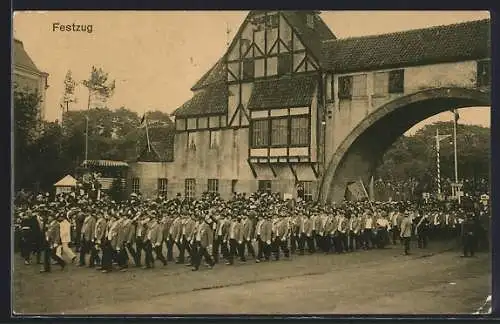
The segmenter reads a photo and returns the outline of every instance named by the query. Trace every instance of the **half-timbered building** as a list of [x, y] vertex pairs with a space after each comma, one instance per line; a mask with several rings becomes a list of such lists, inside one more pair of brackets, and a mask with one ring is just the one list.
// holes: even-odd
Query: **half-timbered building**
[[[368, 103], [374, 90], [373, 80], [368, 81], [363, 71], [384, 70], [383, 80], [375, 82], [377, 87], [385, 87], [383, 92], [403, 94], [405, 68], [395, 68], [411, 56], [414, 65], [431, 63], [425, 53], [433, 50], [429, 45], [435, 32], [420, 34], [401, 32], [396, 38], [424, 51], [421, 59], [413, 53], [404, 53], [400, 56], [389, 57], [382, 55], [395, 37], [387, 35], [338, 40], [316, 11], [251, 11], [240, 27], [225, 53], [214, 65], [192, 88], [193, 97], [175, 110], [175, 136], [169, 145], [154, 149], [157, 159], [140, 159], [131, 165], [130, 176], [134, 191], [140, 191], [146, 196], [154, 196], [160, 192], [171, 197], [178, 193], [194, 198], [206, 191], [219, 192], [224, 199], [237, 192], [271, 191], [294, 197], [301, 196], [308, 201], [318, 197], [325, 166], [335, 150], [332, 121], [343, 117], [344, 112], [353, 109], [343, 107], [355, 98]], [[454, 41], [452, 36], [464, 30], [453, 31], [458, 27], [443, 27], [436, 31], [451, 34], [446, 40]], [[354, 74], [346, 74], [342, 68], [344, 59], [357, 66]], [[471, 37], [484, 36], [483, 29], [468, 25], [462, 29], [472, 31]], [[468, 51], [469, 59], [475, 59], [484, 54]], [[452, 59], [446, 55], [436, 55], [436, 61]], [[467, 44], [467, 38], [461, 37], [458, 41]]]

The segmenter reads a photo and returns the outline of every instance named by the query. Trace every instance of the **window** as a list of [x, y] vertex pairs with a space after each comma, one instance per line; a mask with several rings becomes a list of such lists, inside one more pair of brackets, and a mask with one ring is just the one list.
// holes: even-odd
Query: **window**
[[306, 19], [307, 19], [306, 21], [309, 28], [313, 29], [314, 27], [314, 15], [310, 14], [307, 14]]
[[272, 56], [274, 57], [268, 57], [267, 60], [267, 71], [266, 69], [267, 76], [272, 76], [277, 75], [278, 71], [278, 60], [276, 56]]
[[312, 191], [313, 185], [312, 181], [300, 181], [297, 186], [297, 196], [305, 201], [309, 201], [308, 202], [313, 200], [313, 196]]
[[404, 91], [404, 71], [405, 70], [402, 69], [398, 70], [394, 70], [389, 72], [389, 93], [403, 93]]
[[187, 148], [191, 150], [196, 150], [196, 133], [192, 132], [188, 132], [187, 135]]
[[272, 188], [270, 180], [259, 180], [258, 183], [258, 190], [262, 192], [266, 192], [270, 193]]
[[236, 192], [236, 188], [238, 180], [237, 179], [233, 179], [231, 183], [231, 193], [235, 193]]
[[157, 191], [159, 196], [167, 197], [167, 192], [168, 180], [165, 178], [159, 178], [158, 181], [157, 187]]
[[485, 60], [481, 61], [477, 61], [477, 86], [481, 87], [482, 86], [487, 86], [491, 85], [491, 71], [490, 60]]
[[276, 146], [286, 146], [288, 141], [287, 142], [288, 132], [288, 120], [284, 118], [279, 118], [281, 119], [272, 119], [271, 122], [271, 145]]
[[245, 59], [243, 62], [243, 79], [247, 80], [250, 79], [254, 78], [255, 71], [255, 67], [253, 59]]
[[377, 72], [379, 73], [374, 73], [373, 94], [377, 96], [384, 96], [388, 93], [389, 75], [387, 72]]
[[309, 143], [309, 117], [291, 117], [291, 145], [296, 146], [307, 146]]
[[256, 59], [255, 62], [255, 77], [264, 77], [265, 75], [265, 59]]
[[185, 179], [185, 197], [189, 200], [190, 200], [195, 198], [195, 186], [196, 184], [195, 179]]
[[219, 189], [219, 180], [217, 179], [208, 179], [208, 186], [207, 191], [210, 193], [218, 193]]
[[176, 129], [179, 130], [185, 130], [186, 126], [186, 120], [184, 119], [176, 119]]
[[269, 121], [267, 120], [256, 120], [252, 121], [252, 147], [261, 147], [268, 146], [269, 144]]
[[197, 119], [195, 118], [189, 118], [187, 121], [187, 128], [190, 129], [196, 129], [197, 127]]
[[334, 83], [333, 81], [334, 79], [332, 75], [327, 75], [325, 83], [326, 83], [325, 87], [326, 93], [326, 100], [329, 101], [333, 101], [334, 99]]
[[211, 149], [215, 149], [219, 147], [220, 139], [220, 131], [210, 131], [209, 133], [210, 141], [209, 148]]
[[367, 75], [365, 74], [361, 74], [359, 75], [354, 75], [352, 79], [353, 83], [352, 90], [352, 96], [357, 97], [362, 97], [367, 95]]
[[268, 28], [278, 28], [279, 22], [279, 18], [278, 14], [267, 15], [266, 26]]
[[339, 86], [338, 95], [339, 99], [351, 99], [352, 95], [352, 76], [344, 76], [338, 78], [339, 82]]
[[219, 120], [220, 116], [212, 116], [210, 117], [209, 118], [209, 128], [219, 128], [220, 126]]
[[278, 56], [278, 74], [281, 75], [285, 74], [293, 72], [292, 71], [292, 57], [290, 53], [283, 53]]
[[137, 178], [132, 178], [132, 192], [138, 194], [140, 193], [140, 179], [136, 177]]

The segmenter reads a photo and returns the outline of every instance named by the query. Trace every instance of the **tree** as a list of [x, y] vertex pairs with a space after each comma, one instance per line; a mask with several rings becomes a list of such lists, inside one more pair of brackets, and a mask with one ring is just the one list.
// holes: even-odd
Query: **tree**
[[94, 66], [92, 66], [92, 70], [89, 79], [82, 81], [83, 85], [88, 89], [88, 102], [87, 109], [90, 109], [93, 97], [98, 96], [99, 100], [106, 102], [113, 94], [115, 89], [115, 80], [108, 82], [109, 74], [103, 71], [102, 68], [97, 68]]
[[67, 112], [68, 111], [69, 111], [70, 106], [68, 106], [72, 103], [74, 103], [77, 101], [74, 95], [74, 93], [76, 86], [76, 81], [73, 79], [71, 70], [68, 70], [64, 81], [64, 90], [63, 101], [64, 105], [62, 106], [62, 110]]
[[[437, 186], [436, 182], [437, 172], [435, 139], [436, 129], [439, 129], [440, 134], [453, 134], [453, 122], [438, 122], [424, 127], [411, 136], [401, 136], [384, 155], [383, 162], [376, 170], [377, 178], [381, 178], [385, 181], [403, 182], [411, 178], [415, 179], [418, 183], [415, 189], [416, 193], [435, 191]], [[482, 179], [488, 179], [490, 167], [490, 129], [485, 127], [459, 124], [457, 130], [458, 171], [460, 179], [469, 179], [473, 182], [478, 182]], [[442, 141], [440, 147], [440, 161], [441, 177], [443, 181], [443, 186], [454, 181], [454, 164], [453, 141], [451, 137]]]
[[14, 107], [14, 181], [16, 189], [22, 187], [29, 181], [30, 174], [29, 170], [31, 163], [31, 149], [39, 134], [39, 107], [40, 97], [37, 92], [30, 92], [21, 90], [15, 86], [13, 95]]

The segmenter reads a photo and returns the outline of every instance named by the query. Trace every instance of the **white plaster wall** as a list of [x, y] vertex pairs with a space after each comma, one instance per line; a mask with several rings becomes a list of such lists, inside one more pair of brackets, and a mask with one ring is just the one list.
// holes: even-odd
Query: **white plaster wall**
[[366, 72], [362, 72], [367, 74], [367, 93], [365, 97], [356, 97], [349, 101], [343, 101], [341, 105], [338, 98], [338, 81], [339, 77], [347, 75], [355, 75], [361, 73], [344, 74], [334, 75], [334, 102], [327, 106], [333, 113], [332, 120], [327, 121], [327, 150], [327, 161], [346, 137], [362, 120], [385, 104], [399, 97], [407, 95], [430, 88], [449, 87], [455, 87], [474, 88], [476, 83], [477, 64], [476, 61], [463, 61], [465, 62], [446, 63], [412, 67], [406, 67], [404, 74], [404, 93], [400, 94], [387, 94], [384, 96], [373, 96], [373, 77], [374, 73], [388, 71], [390, 70], [381, 70]]

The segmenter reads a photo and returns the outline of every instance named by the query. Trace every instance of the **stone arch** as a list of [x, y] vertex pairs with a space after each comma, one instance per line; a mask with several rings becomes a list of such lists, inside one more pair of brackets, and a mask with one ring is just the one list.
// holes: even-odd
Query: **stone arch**
[[491, 106], [491, 99], [489, 91], [483, 91], [475, 89], [452, 87], [442, 87], [423, 90], [398, 98], [381, 106], [358, 124], [341, 143], [326, 166], [326, 170], [321, 182], [321, 194], [319, 198], [322, 202], [337, 201], [343, 199], [346, 182], [361, 179], [366, 183], [379, 163], [386, 150], [407, 130], [419, 122], [439, 113], [454, 109], [477, 106]]

